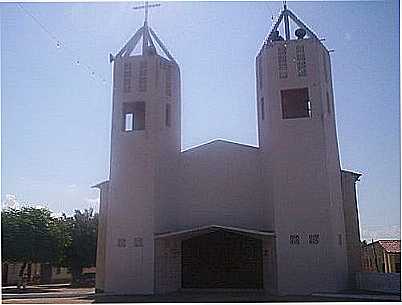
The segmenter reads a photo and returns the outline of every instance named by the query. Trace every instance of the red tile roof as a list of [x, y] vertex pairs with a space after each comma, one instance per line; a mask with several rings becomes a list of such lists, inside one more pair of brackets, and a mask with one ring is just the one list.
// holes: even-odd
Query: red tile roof
[[386, 252], [395, 253], [400, 253], [401, 251], [401, 249], [400, 240], [378, 240], [379, 244], [384, 248]]

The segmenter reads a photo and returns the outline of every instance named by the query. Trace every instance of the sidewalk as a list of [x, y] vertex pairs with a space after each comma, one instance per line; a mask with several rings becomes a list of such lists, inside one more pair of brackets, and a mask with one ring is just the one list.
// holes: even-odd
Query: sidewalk
[[401, 300], [401, 296], [399, 295], [387, 294], [372, 294], [368, 292], [364, 292], [366, 293], [322, 293], [312, 294], [312, 296], [330, 298], [335, 298], [350, 299], [351, 302], [358, 299], [358, 300], [377, 301], [396, 301], [400, 302]]
[[43, 285], [27, 286], [26, 289], [19, 289], [15, 286], [2, 287], [2, 300], [11, 299], [23, 299], [46, 298], [64, 298], [89, 296], [95, 294], [95, 288], [73, 288], [68, 284], [49, 284], [47, 285]]

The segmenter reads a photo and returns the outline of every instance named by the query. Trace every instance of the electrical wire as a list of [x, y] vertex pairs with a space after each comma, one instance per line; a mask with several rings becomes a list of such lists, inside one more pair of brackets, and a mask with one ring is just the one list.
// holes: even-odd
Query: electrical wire
[[74, 60], [74, 64], [81, 67], [85, 68], [89, 74], [92, 78], [97, 79], [103, 84], [109, 84], [106, 79], [106, 78], [101, 75], [95, 71], [92, 67], [85, 63], [81, 61], [79, 56], [61, 40], [49, 30], [44, 24], [40, 22], [38, 18], [35, 16], [23, 6], [19, 3], [17, 3], [18, 7], [38, 25], [51, 39], [55, 44], [57, 49], [64, 49], [69, 53], [71, 57], [75, 58]]

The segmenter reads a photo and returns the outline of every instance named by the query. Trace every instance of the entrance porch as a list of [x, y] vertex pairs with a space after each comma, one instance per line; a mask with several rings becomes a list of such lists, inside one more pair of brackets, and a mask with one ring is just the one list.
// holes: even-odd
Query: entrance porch
[[276, 273], [275, 262], [274, 233], [233, 227], [213, 225], [186, 230], [155, 235], [155, 293], [164, 293], [186, 289], [249, 289], [264, 290], [271, 293], [276, 291]]

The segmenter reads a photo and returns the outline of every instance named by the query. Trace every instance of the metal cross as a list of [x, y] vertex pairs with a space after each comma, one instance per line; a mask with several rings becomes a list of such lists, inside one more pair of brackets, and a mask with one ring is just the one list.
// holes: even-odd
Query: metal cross
[[148, 9], [153, 7], [157, 7], [161, 5], [162, 4], [156, 3], [158, 4], [149, 4], [148, 1], [144, 1], [144, 5], [133, 7], [133, 9], [144, 9], [144, 15], [145, 21], [144, 19], [144, 24], [147, 24], [148, 18]]

